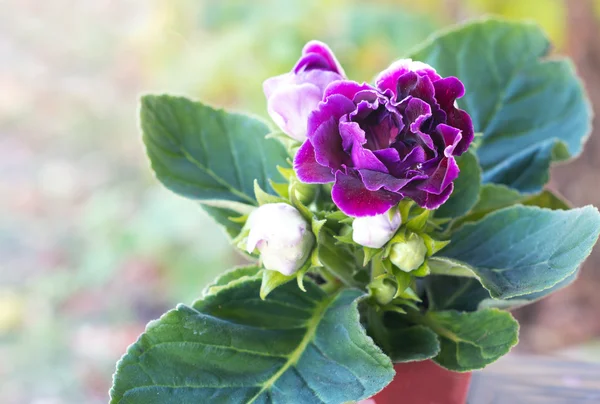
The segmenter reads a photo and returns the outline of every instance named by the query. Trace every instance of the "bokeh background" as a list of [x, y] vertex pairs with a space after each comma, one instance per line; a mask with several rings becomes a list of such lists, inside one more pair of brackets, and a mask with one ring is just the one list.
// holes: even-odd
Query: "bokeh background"
[[[190, 303], [213, 276], [242, 260], [229, 246], [225, 236], [196, 205], [164, 190], [152, 176], [143, 153], [137, 119], [138, 97], [145, 92], [170, 92], [195, 97], [215, 105], [247, 110], [267, 117], [261, 86], [263, 79], [290, 70], [305, 42], [313, 38], [328, 42], [352, 78], [366, 81], [437, 29], [460, 20], [492, 13], [515, 19], [533, 19], [543, 26], [555, 45], [555, 52], [573, 57], [597, 111], [600, 101], [600, 0], [416, 0], [405, 1], [277, 0], [267, 1], [177, 0], [0, 0], [0, 402], [6, 404], [105, 403], [115, 362], [149, 321], [179, 302]], [[568, 356], [600, 362], [600, 311], [600, 252], [597, 248], [576, 284], [541, 302], [516, 313], [522, 322], [521, 343], [516, 351]], [[577, 205], [600, 203], [600, 124], [595, 121], [596, 130], [579, 160], [553, 169], [551, 186]]]

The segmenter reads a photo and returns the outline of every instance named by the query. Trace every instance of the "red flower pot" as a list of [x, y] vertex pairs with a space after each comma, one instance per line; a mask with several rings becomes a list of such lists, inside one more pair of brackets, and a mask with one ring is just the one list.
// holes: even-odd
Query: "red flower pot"
[[446, 370], [429, 360], [427, 361], [394, 364], [396, 375], [390, 384], [379, 393], [370, 399], [361, 402], [365, 404], [465, 404], [471, 379], [471, 373], [458, 373]]

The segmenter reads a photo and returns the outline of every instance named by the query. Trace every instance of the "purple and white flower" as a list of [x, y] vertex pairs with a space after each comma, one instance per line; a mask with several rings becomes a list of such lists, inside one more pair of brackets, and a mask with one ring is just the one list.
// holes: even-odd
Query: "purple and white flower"
[[309, 114], [316, 109], [318, 104], [322, 99], [325, 88], [332, 82], [346, 77], [344, 71], [327, 45], [318, 41], [310, 41], [304, 48], [301, 57], [291, 72], [267, 79], [263, 84], [264, 92], [267, 98], [267, 105], [268, 113], [281, 130], [289, 136], [301, 142], [306, 139], [307, 121]]
[[431, 66], [406, 59], [395, 62], [378, 76], [375, 86], [344, 80], [335, 81], [328, 85], [318, 106], [308, 117], [307, 138], [296, 155], [294, 165], [298, 178], [305, 183], [333, 183], [332, 200], [347, 215], [358, 217], [382, 214], [404, 198], [410, 198], [423, 208], [435, 209], [445, 202], [453, 191], [453, 182], [460, 172], [455, 159], [467, 150], [474, 136], [472, 121], [466, 112], [456, 107], [455, 100], [464, 95], [464, 87], [460, 80], [454, 77], [441, 78]]

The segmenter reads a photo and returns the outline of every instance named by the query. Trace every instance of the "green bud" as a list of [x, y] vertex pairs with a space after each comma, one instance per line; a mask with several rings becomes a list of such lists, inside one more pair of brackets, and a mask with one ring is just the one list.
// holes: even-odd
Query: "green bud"
[[290, 179], [290, 192], [294, 192], [296, 197], [301, 203], [305, 205], [309, 205], [314, 199], [316, 194], [317, 186], [310, 184], [303, 183], [294, 178]]
[[371, 281], [367, 287], [370, 295], [373, 300], [380, 305], [388, 305], [392, 301], [395, 296], [397, 292], [398, 286], [396, 280], [386, 274], [384, 274], [376, 277]]
[[401, 270], [406, 272], [410, 272], [419, 268], [424, 262], [427, 252], [427, 248], [423, 240], [419, 235], [412, 233], [403, 241], [395, 243], [392, 247], [390, 253], [390, 259], [393, 264]]

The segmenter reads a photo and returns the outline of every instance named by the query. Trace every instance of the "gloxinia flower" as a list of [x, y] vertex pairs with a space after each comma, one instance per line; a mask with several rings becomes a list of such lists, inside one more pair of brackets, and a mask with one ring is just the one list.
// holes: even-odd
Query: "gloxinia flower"
[[385, 212], [404, 198], [411, 198], [421, 207], [435, 209], [445, 202], [453, 191], [453, 182], [460, 173], [455, 158], [467, 150], [474, 136], [472, 121], [468, 114], [455, 106], [455, 100], [464, 95], [464, 85], [455, 77], [442, 78], [428, 65], [407, 59], [396, 62], [378, 76], [375, 87], [346, 80], [334, 82], [326, 88], [323, 100], [309, 116], [306, 140], [295, 157], [294, 167], [300, 180], [307, 183], [324, 183], [335, 182], [332, 189], [332, 199], [339, 209], [348, 215], [357, 217], [378, 215]]
[[300, 269], [307, 259], [311, 252], [315, 242], [315, 238], [308, 223], [300, 213], [293, 207], [285, 203], [269, 203], [259, 207], [253, 211], [248, 220], [249, 231], [246, 248], [250, 254], [256, 249], [259, 251], [263, 265], [266, 269], [278, 271], [285, 275], [290, 275]]
[[307, 123], [308, 116], [318, 105], [322, 99], [325, 88], [332, 82], [344, 78], [345, 73], [333, 54], [326, 44], [318, 41], [310, 41], [305, 45], [301, 57], [291, 72], [267, 79], [263, 84], [264, 92], [267, 98], [267, 106], [269, 115], [284, 133], [301, 142], [306, 139]]

